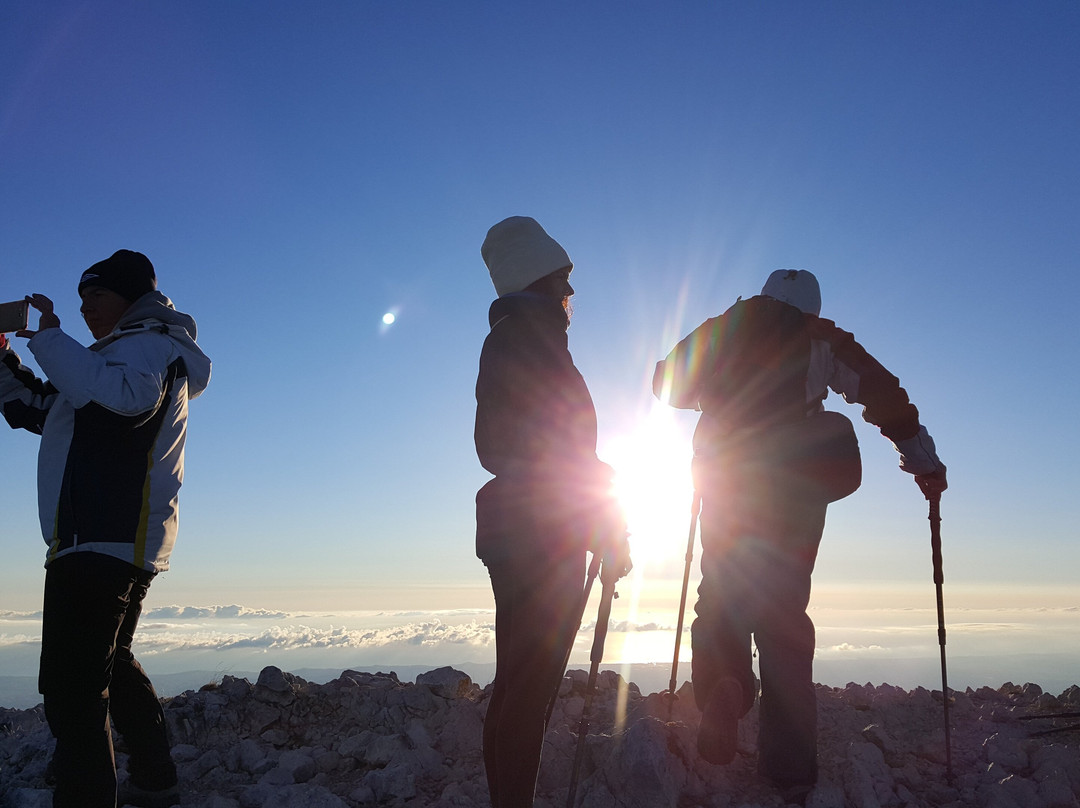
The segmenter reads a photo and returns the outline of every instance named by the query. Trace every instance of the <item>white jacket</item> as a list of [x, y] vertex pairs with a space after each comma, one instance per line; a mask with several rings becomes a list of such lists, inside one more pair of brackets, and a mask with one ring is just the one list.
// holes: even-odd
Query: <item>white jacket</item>
[[116, 557], [155, 573], [167, 569], [177, 530], [177, 497], [183, 478], [188, 401], [202, 393], [209, 380], [212, 364], [196, 343], [196, 324], [190, 316], [176, 311], [169, 299], [155, 290], [134, 301], [112, 333], [86, 348], [58, 328], [43, 330], [29, 340], [30, 349], [49, 380], [37, 379], [12, 350], [0, 351], [0, 411], [12, 426], [41, 434], [38, 467], [38, 500], [42, 534], [49, 547], [46, 562], [74, 552], [94, 552]]

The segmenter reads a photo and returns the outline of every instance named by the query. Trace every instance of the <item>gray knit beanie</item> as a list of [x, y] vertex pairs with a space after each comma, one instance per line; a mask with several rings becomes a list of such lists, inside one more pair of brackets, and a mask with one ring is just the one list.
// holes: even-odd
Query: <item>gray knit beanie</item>
[[481, 248], [481, 254], [490, 274], [496, 291], [499, 296], [523, 290], [536, 281], [552, 273], [565, 268], [572, 268], [573, 264], [563, 247], [547, 234], [537, 221], [529, 217], [515, 216], [503, 220], [490, 228]]

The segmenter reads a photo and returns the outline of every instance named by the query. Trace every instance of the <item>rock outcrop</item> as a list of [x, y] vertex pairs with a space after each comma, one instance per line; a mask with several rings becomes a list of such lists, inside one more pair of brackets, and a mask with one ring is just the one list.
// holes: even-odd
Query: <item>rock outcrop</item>
[[[443, 667], [403, 684], [395, 674], [348, 672], [321, 686], [268, 666], [254, 683], [232, 677], [164, 701], [186, 808], [444, 808], [488, 805], [481, 753], [482, 722], [489, 695], [461, 672]], [[1074, 686], [1057, 697], [1043, 692], [1034, 684], [952, 693], [950, 713], [952, 779], [947, 777], [943, 703], [939, 692], [850, 684], [844, 688], [818, 687], [820, 782], [805, 804], [813, 808], [1080, 808], [1080, 728], [1040, 735], [1040, 731], [1078, 724], [1077, 718], [1025, 718], [1080, 711], [1080, 688]], [[699, 716], [688, 684], [672, 699], [659, 693], [645, 696], [611, 670], [601, 673], [591, 712], [578, 798], [580, 808], [783, 808], [782, 796], [755, 776], [757, 707], [740, 724], [739, 754], [730, 766], [712, 766], [696, 756], [695, 737]], [[45, 777], [52, 742], [40, 707], [30, 710], [0, 710], [0, 807], [32, 808], [51, 804]], [[537, 808], [561, 808], [566, 802], [587, 680], [584, 670], [566, 675], [549, 729], [538, 787]], [[118, 770], [127, 758], [118, 738]]]

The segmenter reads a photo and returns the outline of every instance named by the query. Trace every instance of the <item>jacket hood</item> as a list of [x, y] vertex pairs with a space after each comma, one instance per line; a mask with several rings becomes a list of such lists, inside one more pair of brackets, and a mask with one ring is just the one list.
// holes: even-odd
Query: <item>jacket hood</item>
[[145, 294], [132, 303], [111, 333], [94, 344], [91, 349], [97, 350], [116, 340], [132, 334], [147, 330], [155, 330], [168, 336], [175, 342], [184, 359], [187, 368], [189, 399], [195, 398], [205, 390], [210, 379], [212, 362], [196, 343], [197, 327], [194, 318], [177, 310], [169, 298], [157, 290]]
[[565, 332], [569, 325], [567, 314], [560, 301], [548, 295], [525, 291], [506, 294], [493, 301], [489, 310], [489, 324], [492, 328], [503, 317], [514, 315], [523, 315], [539, 321], [550, 321], [550, 325]]

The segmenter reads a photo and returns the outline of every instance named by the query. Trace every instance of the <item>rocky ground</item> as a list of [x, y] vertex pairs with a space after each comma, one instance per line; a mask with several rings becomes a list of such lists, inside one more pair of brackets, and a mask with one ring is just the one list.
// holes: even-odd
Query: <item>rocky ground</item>
[[[255, 683], [226, 676], [221, 682], [166, 700], [165, 707], [180, 771], [183, 808], [444, 808], [488, 805], [480, 748], [483, 717], [490, 691], [475, 686], [466, 675], [446, 667], [420, 676], [416, 684], [400, 682], [394, 674], [345, 672], [335, 680], [319, 686], [269, 666]], [[1080, 723], [1080, 718], [1022, 718], [1080, 711], [1080, 687], [1054, 696], [1031, 684], [955, 692], [950, 708], [952, 779], [947, 772], [943, 706], [940, 692], [851, 684], [843, 688], [818, 687], [821, 780], [805, 804], [811, 808], [1080, 808], [1080, 728], [1040, 735], [1040, 731]], [[757, 707], [740, 726], [740, 751], [734, 763], [723, 768], [703, 762], [694, 751], [698, 716], [687, 684], [674, 702], [659, 694], [644, 696], [612, 671], [604, 671], [593, 706], [577, 805], [585, 808], [784, 808], [781, 795], [755, 777]], [[30, 710], [0, 710], [0, 807], [35, 808], [52, 804], [44, 779], [52, 743], [40, 707]], [[584, 671], [569, 672], [553, 716], [538, 787], [537, 808], [562, 808], [566, 801], [587, 677]], [[118, 742], [118, 767], [126, 758]], [[619, 711], [627, 717], [616, 727]]]

